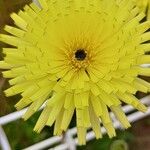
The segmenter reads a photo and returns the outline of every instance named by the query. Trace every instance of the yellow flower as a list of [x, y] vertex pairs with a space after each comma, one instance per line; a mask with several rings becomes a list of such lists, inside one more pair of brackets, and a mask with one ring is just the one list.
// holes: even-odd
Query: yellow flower
[[65, 0], [39, 0], [41, 5], [42, 10], [32, 3], [26, 7], [17, 14], [13, 13], [10, 17], [14, 20], [16, 27], [6, 26], [5, 30], [12, 35], [0, 34], [1, 41], [13, 46], [13, 48], [4, 48], [3, 53], [5, 54], [4, 61], [0, 61], [0, 68], [9, 70], [3, 72], [4, 78], [13, 78], [8, 81], [13, 86], [4, 92], [8, 96], [12, 96], [21, 93], [22, 99], [16, 105], [17, 110], [29, 106], [29, 108], [24, 117], [25, 120], [35, 113], [45, 101], [45, 107], [36, 125], [34, 130], [40, 132], [45, 125], [51, 126], [55, 121], [54, 134], [59, 135], [68, 128], [75, 110], [76, 116], [79, 144], [85, 144], [86, 131], [90, 126], [94, 131], [97, 138], [101, 138], [100, 121], [107, 131], [110, 138], [116, 135], [112, 121], [109, 115], [109, 108], [114, 113], [125, 129], [131, 126], [121, 108], [121, 103], [124, 102], [131, 105], [140, 111], [145, 112], [147, 108], [134, 96], [137, 91], [146, 93], [150, 91], [150, 84], [138, 77], [138, 75], [150, 76], [150, 68], [143, 68], [140, 64], [150, 63], [150, 56], [144, 54], [150, 50], [150, 44], [146, 42], [150, 39], [150, 33], [146, 32], [150, 26], [150, 21], [139, 23], [144, 17], [144, 13], [139, 13], [139, 10], [131, 0]]
[[148, 19], [150, 19], [150, 0], [133, 0], [136, 1], [137, 5], [142, 11], [146, 13]]

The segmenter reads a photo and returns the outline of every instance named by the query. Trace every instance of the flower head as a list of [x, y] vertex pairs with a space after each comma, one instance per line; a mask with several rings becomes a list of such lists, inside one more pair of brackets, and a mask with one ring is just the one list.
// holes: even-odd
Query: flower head
[[68, 128], [74, 112], [76, 112], [77, 127], [79, 143], [85, 145], [86, 130], [91, 126], [97, 138], [101, 138], [100, 121], [104, 126], [108, 133], [109, 137], [115, 136], [115, 130], [111, 119], [109, 115], [109, 108], [114, 113], [125, 129], [131, 126], [121, 108], [122, 101], [136, 108], [137, 110], [145, 112], [146, 108], [134, 95], [138, 90], [146, 93], [150, 91], [150, 84], [138, 77], [138, 75], [150, 76], [150, 68], [143, 68], [140, 64], [150, 63], [150, 56], [144, 53], [150, 50], [150, 44], [146, 42], [150, 39], [150, 33], [146, 32], [150, 26], [150, 21], [139, 23], [144, 17], [144, 13], [139, 13], [140, 11], [131, 0], [84, 0], [39, 0], [41, 9], [33, 3], [26, 7], [17, 14], [13, 13], [11, 16], [17, 27], [6, 26], [5, 30], [12, 35], [0, 34], [0, 40], [13, 46], [13, 48], [4, 48], [3, 51], [5, 55], [4, 60], [0, 62], [0, 67], [8, 70], [3, 72], [4, 78], [10, 78], [9, 83], [13, 86], [5, 91], [7, 97], [21, 93], [22, 99], [16, 104], [16, 108], [19, 109], [29, 106], [28, 110], [24, 116], [25, 120], [35, 113], [45, 101], [45, 107], [35, 127], [35, 131], [40, 132], [45, 125], [51, 126], [55, 122], [54, 134], [59, 135]]
[[133, 0], [136, 1], [137, 5], [142, 11], [146, 13], [147, 17], [147, 19], [150, 19], [150, 1], [148, 0]]

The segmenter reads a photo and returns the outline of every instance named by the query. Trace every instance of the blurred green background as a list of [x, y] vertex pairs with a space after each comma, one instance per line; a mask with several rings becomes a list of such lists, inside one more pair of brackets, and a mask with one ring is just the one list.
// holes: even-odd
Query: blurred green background
[[[149, 117], [132, 124], [132, 128], [128, 130], [122, 131], [117, 131], [117, 137], [114, 138], [110, 140], [106, 134], [102, 139], [98, 140], [94, 140], [88, 143], [86, 146], [78, 147], [79, 150], [150, 150], [150, 117]], [[7, 135], [12, 148], [12, 150], [19, 150], [26, 147], [52, 136], [53, 128], [45, 127], [45, 129], [40, 133], [42, 134], [36, 134], [36, 133], [32, 131], [35, 124], [40, 113], [37, 113], [26, 122], [22, 120], [20, 120], [16, 121], [4, 126], [4, 129]], [[0, 0], [0, 33], [4, 32], [3, 29], [4, 25], [7, 24], [11, 25], [13, 23], [9, 16], [11, 12], [18, 12], [18, 10], [23, 8], [24, 5], [29, 3], [32, 1], [30, 0]], [[6, 79], [2, 78], [2, 76], [0, 73], [0, 117], [15, 111], [14, 104], [20, 99], [19, 95], [14, 97], [6, 98], [3, 92], [3, 90], [9, 87], [8, 83]], [[0, 44], [0, 59], [2, 59], [2, 53], [1, 55], [2, 47], [8, 46], [1, 43]], [[140, 98], [144, 96], [140, 92], [136, 95]], [[71, 126], [75, 126], [75, 121], [73, 120], [71, 124]]]

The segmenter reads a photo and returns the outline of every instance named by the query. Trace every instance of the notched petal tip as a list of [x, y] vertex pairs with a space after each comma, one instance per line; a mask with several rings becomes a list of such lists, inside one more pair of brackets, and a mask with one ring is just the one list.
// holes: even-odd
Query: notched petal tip
[[141, 103], [139, 105], [138, 103], [137, 109], [144, 113], [148, 110], [148, 107]]
[[13, 90], [10, 88], [6, 90], [5, 89], [4, 94], [8, 97], [15, 95]]

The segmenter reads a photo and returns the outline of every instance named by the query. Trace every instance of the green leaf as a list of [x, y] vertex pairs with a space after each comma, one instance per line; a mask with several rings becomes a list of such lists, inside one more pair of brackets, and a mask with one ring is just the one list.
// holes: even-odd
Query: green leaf
[[123, 140], [117, 140], [113, 142], [110, 147], [110, 150], [128, 150], [128, 144]]

